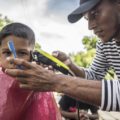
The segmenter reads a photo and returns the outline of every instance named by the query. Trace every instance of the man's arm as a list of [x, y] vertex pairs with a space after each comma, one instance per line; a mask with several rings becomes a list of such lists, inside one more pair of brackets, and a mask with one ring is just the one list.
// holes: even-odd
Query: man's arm
[[75, 75], [76, 76], [84, 78], [91, 80], [102, 80], [104, 77], [107, 71], [109, 66], [105, 55], [103, 51], [103, 43], [100, 41], [99, 41], [96, 46], [96, 55], [91, 65], [88, 69], [80, 67], [76, 65], [74, 64], [76, 63], [73, 63], [69, 56], [67, 56], [64, 52], [58, 51], [53, 52], [53, 56], [57, 58], [61, 61], [65, 63]]
[[[101, 98], [102, 100], [102, 109], [107, 110], [120, 110], [120, 82], [118, 81], [104, 81], [86, 80], [79, 77], [74, 77], [66, 75], [61, 74], [61, 75], [56, 74], [53, 72], [45, 69], [39, 65], [25, 61], [26, 60], [15, 59], [11, 58], [13, 59], [9, 59], [8, 62], [11, 62], [16, 65], [20, 65], [24, 66], [25, 69], [6, 69], [5, 72], [10, 75], [16, 78], [20, 83], [20, 87], [26, 89], [38, 91], [54, 91], [64, 93], [72, 97], [85, 102], [100, 106], [101, 104]], [[106, 109], [105, 105], [113, 106], [112, 108]]]
[[59, 51], [54, 51], [52, 54], [52, 55], [61, 61], [69, 67], [71, 71], [76, 75], [74, 76], [78, 76], [84, 78], [85, 78], [85, 71], [80, 67], [79, 67], [73, 63], [73, 62], [69, 56], [63, 52]]
[[64, 75], [55, 75], [54, 78], [55, 82], [57, 79], [57, 82], [59, 83], [55, 84], [55, 91], [58, 92], [63, 93], [75, 98], [76, 99], [89, 103], [94, 105], [98, 105], [98, 107], [101, 103], [101, 95], [102, 83], [101, 81], [97, 81], [87, 80], [81, 78], [68, 76]]
[[71, 63], [69, 66], [70, 69], [75, 75], [76, 76], [83, 78], [85, 78], [85, 72], [83, 68], [78, 66], [72, 62]]
[[102, 82], [98, 81], [86, 80], [79, 77], [74, 77], [66, 75], [60, 74], [58, 75], [51, 71], [46, 69], [39, 65], [25, 61], [26, 60], [19, 59], [15, 58], [17, 59], [10, 59], [7, 61], [11, 62], [11, 60], [13, 64], [20, 65], [24, 66], [25, 69], [6, 69], [5, 72], [10, 75], [16, 78], [20, 83], [20, 87], [27, 89], [41, 91], [54, 91], [64, 93], [79, 100], [83, 101], [88, 102], [95, 105], [100, 105], [101, 101], [101, 90]]

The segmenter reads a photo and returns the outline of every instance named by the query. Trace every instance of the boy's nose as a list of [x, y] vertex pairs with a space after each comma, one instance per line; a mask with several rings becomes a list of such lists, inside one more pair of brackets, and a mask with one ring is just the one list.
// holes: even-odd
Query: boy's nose
[[[12, 61], [10, 61], [7, 63], [9, 68], [15, 68], [15, 63], [14, 65]], [[6, 58], [9, 59], [14, 58], [14, 56], [12, 55]]]
[[15, 54], [10, 53], [12, 54], [8, 57], [12, 58], [16, 58], [17, 57], [13, 55]]

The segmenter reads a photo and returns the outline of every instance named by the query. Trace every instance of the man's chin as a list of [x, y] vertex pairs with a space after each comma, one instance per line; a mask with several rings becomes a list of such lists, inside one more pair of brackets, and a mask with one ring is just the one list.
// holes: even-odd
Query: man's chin
[[106, 38], [101, 38], [99, 39], [103, 42], [101, 43], [106, 43], [112, 41], [112, 38], [104, 39]]

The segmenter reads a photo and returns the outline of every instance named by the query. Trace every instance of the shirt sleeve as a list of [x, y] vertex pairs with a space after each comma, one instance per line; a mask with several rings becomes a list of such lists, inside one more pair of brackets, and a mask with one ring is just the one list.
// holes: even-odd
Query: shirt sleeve
[[103, 50], [103, 46], [101, 42], [98, 42], [96, 46], [96, 55], [90, 67], [86, 69], [84, 69], [85, 73], [85, 75], [86, 79], [95, 80], [102, 80], [104, 77], [109, 67], [106, 57], [104, 54]]
[[101, 104], [101, 108], [102, 110], [111, 111], [120, 111], [120, 81], [118, 80], [103, 80], [102, 83], [102, 93]]

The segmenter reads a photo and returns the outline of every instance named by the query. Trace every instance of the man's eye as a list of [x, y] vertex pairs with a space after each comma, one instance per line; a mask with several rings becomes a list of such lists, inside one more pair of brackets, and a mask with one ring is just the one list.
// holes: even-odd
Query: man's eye
[[96, 17], [100, 14], [99, 11], [95, 11], [93, 15], [95, 17]]
[[98, 17], [99, 13], [99, 10], [94, 10], [96, 11], [91, 11], [90, 16], [91, 14], [91, 18], [96, 19], [94, 18]]
[[96, 12], [95, 11], [94, 16], [98, 16], [99, 14], [100, 13]]

